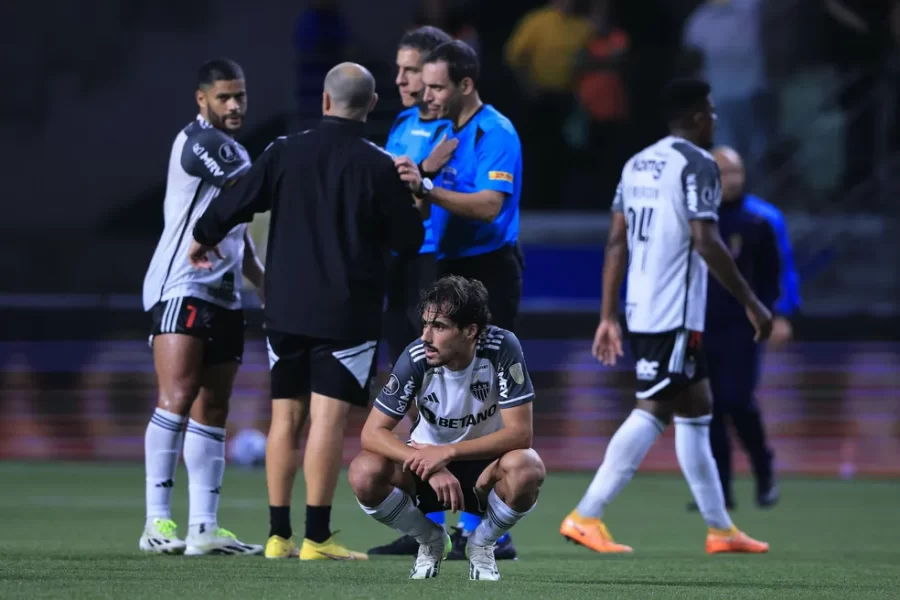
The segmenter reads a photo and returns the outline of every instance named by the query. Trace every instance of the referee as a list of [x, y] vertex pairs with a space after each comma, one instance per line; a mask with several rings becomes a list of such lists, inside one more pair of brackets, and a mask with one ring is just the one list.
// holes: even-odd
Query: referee
[[[189, 258], [196, 268], [209, 268], [216, 246], [235, 225], [252, 220], [254, 214], [271, 210], [266, 267], [264, 320], [271, 371], [272, 421], [268, 437], [266, 466], [271, 528], [264, 555], [272, 559], [299, 555], [301, 560], [367, 558], [340, 545], [330, 531], [331, 506], [341, 463], [345, 424], [351, 405], [367, 406], [381, 324], [386, 265], [390, 252], [415, 255], [424, 240], [422, 218], [412, 199], [410, 188], [400, 180], [390, 154], [363, 138], [366, 118], [377, 102], [374, 77], [362, 66], [344, 62], [330, 71], [324, 81], [323, 116], [318, 128], [275, 140], [236, 185], [224, 191], [197, 222]], [[311, 420], [303, 463], [306, 486], [306, 532], [299, 550], [293, 540], [290, 516], [291, 495], [297, 470], [300, 433], [308, 416]]]
[[[433, 234], [437, 245], [436, 266], [438, 278], [454, 275], [480, 280], [488, 290], [488, 300], [493, 325], [515, 332], [522, 291], [522, 259], [518, 246], [522, 164], [520, 139], [512, 123], [496, 109], [482, 102], [476, 87], [480, 70], [477, 55], [471, 47], [459, 40], [440, 44], [426, 56], [422, 70], [423, 100], [430, 114], [449, 120], [453, 125], [451, 134], [458, 142], [455, 152], [433, 182], [427, 175], [422, 179], [417, 195], [430, 202]], [[453, 548], [449, 559], [464, 559], [465, 538], [479, 523], [478, 516], [462, 513], [458, 535], [453, 535]], [[494, 553], [497, 559], [515, 559], [516, 551], [508, 534], [499, 539]], [[412, 171], [412, 159], [400, 158], [401, 177], [414, 183], [403, 171]]]
[[458, 140], [458, 146], [450, 160], [433, 181], [425, 176], [419, 194], [430, 202], [432, 226], [437, 246], [437, 276], [457, 275], [481, 280], [488, 290], [492, 324], [515, 332], [522, 291], [522, 259], [518, 246], [522, 165], [521, 146], [518, 134], [510, 121], [492, 106], [482, 102], [476, 87], [479, 74], [479, 61], [474, 50], [462, 41], [452, 41], [440, 45], [427, 55], [423, 67], [424, 101], [431, 113], [450, 120], [453, 124], [451, 135]]

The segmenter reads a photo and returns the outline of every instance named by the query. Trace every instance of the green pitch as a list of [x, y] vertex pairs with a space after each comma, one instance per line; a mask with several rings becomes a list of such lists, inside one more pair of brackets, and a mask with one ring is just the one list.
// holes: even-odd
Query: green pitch
[[[633, 556], [601, 556], [566, 542], [557, 534], [561, 519], [579, 499], [590, 475], [550, 474], [536, 510], [512, 531], [521, 560], [500, 563], [501, 582], [468, 582], [465, 562], [447, 562], [437, 580], [416, 583], [406, 579], [412, 558], [344, 562], [269, 561], [263, 558], [143, 556], [136, 547], [143, 524], [143, 471], [141, 465], [53, 464], [0, 463], [0, 598], [132, 599], [369, 598], [384, 600], [486, 597], [524, 599], [673, 598], [808, 598], [812, 599], [897, 598], [900, 587], [900, 485], [894, 482], [782, 481], [783, 503], [767, 513], [752, 507], [750, 482], [741, 482], [734, 519], [741, 528], [773, 545], [769, 555], [706, 557], [703, 548], [705, 529], [699, 516], [683, 510], [689, 494], [686, 484], [676, 476], [639, 476], [608, 511], [607, 522], [617, 539], [636, 548]], [[227, 471], [219, 522], [247, 541], [264, 543], [267, 532], [266, 490], [263, 471]], [[361, 512], [342, 481], [334, 511], [334, 525], [347, 545], [360, 551], [393, 538], [393, 533]], [[176, 479], [174, 518], [186, 530], [186, 478], [182, 469]], [[302, 501], [293, 518], [295, 530], [303, 531]], [[299, 485], [295, 497], [303, 499]]]

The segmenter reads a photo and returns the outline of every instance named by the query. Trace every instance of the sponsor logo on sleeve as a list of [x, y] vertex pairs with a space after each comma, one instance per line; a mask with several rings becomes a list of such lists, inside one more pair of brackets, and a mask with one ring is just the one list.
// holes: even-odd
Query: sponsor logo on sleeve
[[220, 177], [225, 174], [215, 159], [210, 156], [205, 147], [198, 143], [194, 143], [192, 148], [193, 152], [200, 160], [210, 172], [213, 176]]
[[489, 180], [496, 181], [503, 181], [511, 183], [515, 182], [512, 174], [508, 172], [502, 171], [489, 171], [488, 176]]

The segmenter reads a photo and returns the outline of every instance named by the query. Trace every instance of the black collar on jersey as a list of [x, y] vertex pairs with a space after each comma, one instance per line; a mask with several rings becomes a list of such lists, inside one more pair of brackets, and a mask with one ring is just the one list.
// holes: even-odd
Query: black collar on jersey
[[454, 126], [454, 134], [457, 134], [464, 129], [467, 125], [473, 121], [476, 115], [477, 115], [485, 108], [486, 104], [482, 103], [480, 107], [467, 119], [465, 123], [458, 127]]
[[321, 120], [321, 126], [338, 127], [352, 133], [362, 136], [365, 132], [366, 126], [365, 122], [334, 116], [324, 115]]

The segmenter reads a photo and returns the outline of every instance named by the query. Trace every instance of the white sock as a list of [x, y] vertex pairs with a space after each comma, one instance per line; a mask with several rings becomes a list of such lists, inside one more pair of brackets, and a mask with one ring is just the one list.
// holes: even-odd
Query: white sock
[[492, 546], [519, 521], [534, 509], [534, 505], [525, 512], [517, 512], [503, 502], [493, 489], [489, 494], [486, 514], [475, 531], [470, 534], [468, 543], [479, 546]]
[[634, 409], [612, 437], [607, 447], [603, 461], [577, 508], [579, 515], [587, 517], [602, 518], [605, 507], [615, 498], [632, 478], [649, 450], [667, 426], [645, 410]]
[[709, 527], [721, 529], [731, 529], [732, 522], [726, 510], [723, 492], [717, 469], [712, 453], [709, 435], [709, 426], [712, 419], [711, 415], [694, 418], [675, 417], [675, 443], [677, 459], [701, 514]]
[[225, 466], [225, 429], [201, 424], [191, 419], [188, 422], [184, 445], [184, 459], [188, 474], [189, 494], [189, 528], [192, 533], [198, 533], [195, 529], [202, 525], [217, 526], [217, 513]]
[[430, 543], [444, 533], [444, 529], [426, 517], [416, 506], [414, 501], [409, 495], [395, 487], [385, 500], [376, 507], [372, 508], [359, 503], [362, 510], [373, 517], [378, 521], [404, 534], [411, 536], [420, 544]]
[[145, 433], [145, 475], [146, 497], [146, 515], [148, 524], [154, 518], [170, 519], [171, 515], [170, 505], [175, 473], [184, 438], [183, 428], [186, 418], [158, 407], [152, 416]]

